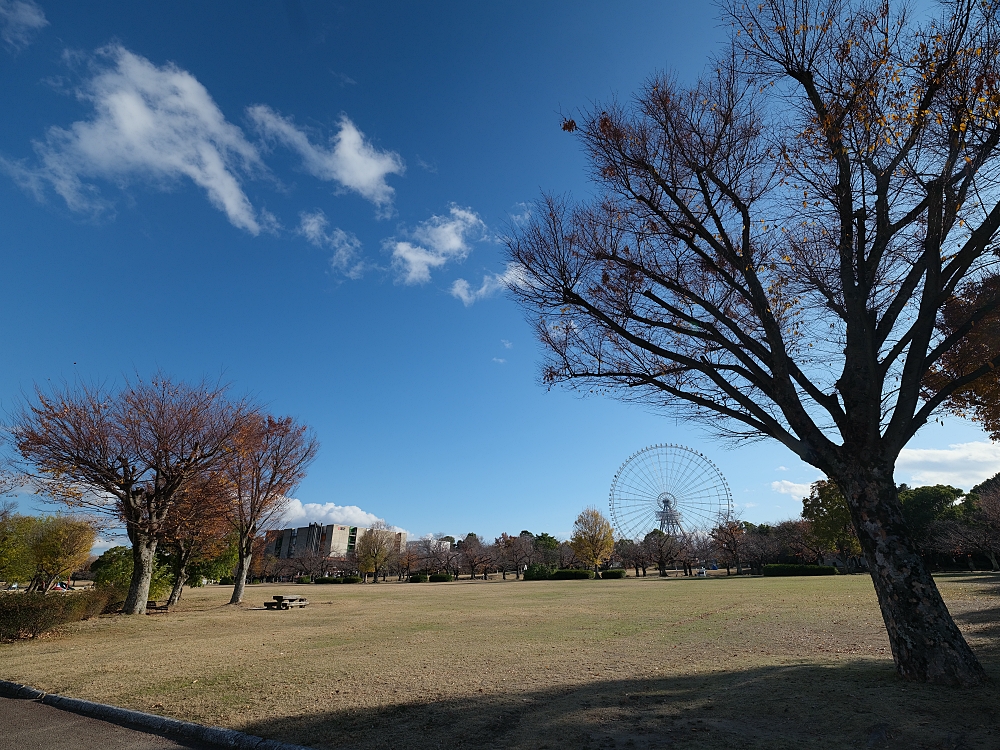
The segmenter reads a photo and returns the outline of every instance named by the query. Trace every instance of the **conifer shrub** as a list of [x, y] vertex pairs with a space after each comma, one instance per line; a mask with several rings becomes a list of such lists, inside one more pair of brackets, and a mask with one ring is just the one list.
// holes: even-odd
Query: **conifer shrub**
[[428, 579], [431, 582], [449, 582], [453, 580], [452, 574], [448, 573], [436, 573], [429, 576]]

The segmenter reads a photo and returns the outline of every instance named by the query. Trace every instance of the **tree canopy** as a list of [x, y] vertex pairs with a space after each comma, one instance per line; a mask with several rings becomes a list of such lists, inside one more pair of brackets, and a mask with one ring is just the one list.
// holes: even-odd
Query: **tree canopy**
[[[546, 356], [543, 381], [605, 393], [699, 420], [729, 439], [773, 437], [834, 480], [843, 492], [878, 595], [898, 672], [909, 679], [962, 684], [980, 683], [986, 676], [946, 609], [906, 527], [892, 474], [901, 448], [940, 408], [1000, 365], [1000, 338], [971, 334], [1000, 308], [995, 241], [1000, 222], [995, 183], [1000, 161], [1000, 29], [994, 4], [963, 0], [941, 3], [938, 16], [916, 17], [905, 3], [771, 0], [746, 4], [729, 0], [721, 8], [733, 35], [699, 80], [687, 86], [668, 74], [653, 76], [633, 100], [604, 102], [563, 121], [563, 129], [576, 134], [588, 158], [597, 196], [585, 202], [547, 194], [508, 238], [510, 291], [531, 314]], [[976, 357], [947, 358], [969, 341], [976, 346]], [[940, 311], [958, 298], [965, 300], [945, 322]]]

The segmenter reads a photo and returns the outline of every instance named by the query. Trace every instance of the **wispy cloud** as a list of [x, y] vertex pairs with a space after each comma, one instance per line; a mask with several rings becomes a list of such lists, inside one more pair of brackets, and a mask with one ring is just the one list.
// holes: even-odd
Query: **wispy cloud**
[[399, 279], [406, 284], [419, 284], [429, 282], [432, 269], [439, 268], [449, 262], [463, 260], [471, 251], [471, 242], [481, 238], [486, 228], [485, 224], [471, 208], [462, 208], [453, 204], [445, 216], [435, 215], [420, 224], [413, 231], [403, 234], [408, 239], [389, 238], [383, 245], [392, 252], [392, 265]]
[[947, 449], [902, 449], [896, 464], [897, 481], [901, 480], [915, 486], [946, 484], [967, 490], [1000, 471], [1000, 444], [985, 441], [951, 444]]
[[16, 52], [28, 46], [31, 42], [34, 35], [48, 24], [43, 11], [33, 0], [0, 0], [0, 39], [9, 51]]
[[519, 285], [523, 283], [524, 275], [522, 267], [516, 264], [510, 263], [503, 274], [485, 274], [481, 285], [475, 289], [464, 279], [457, 279], [452, 285], [450, 290], [452, 295], [461, 300], [466, 307], [470, 306], [476, 301], [490, 297], [500, 290]]
[[0, 160], [0, 167], [41, 199], [47, 186], [51, 186], [72, 211], [98, 213], [110, 207], [91, 180], [104, 178], [120, 185], [136, 179], [167, 189], [178, 180], [189, 179], [204, 190], [212, 204], [226, 214], [232, 224], [255, 235], [274, 222], [272, 216], [258, 216], [242, 188], [239, 174], [264, 170], [259, 154], [238, 127], [228, 122], [203, 85], [191, 74], [169, 63], [160, 67], [116, 44], [99, 50], [92, 62], [94, 73], [76, 92], [79, 99], [93, 106], [93, 117], [73, 123], [69, 128], [51, 127], [44, 140], [33, 143], [39, 163], [35, 165]]
[[794, 499], [801, 500], [810, 494], [810, 484], [806, 483], [795, 483], [788, 480], [772, 481], [771, 486], [773, 491], [790, 496]]
[[340, 524], [356, 526], [369, 527], [375, 522], [383, 519], [354, 505], [341, 506], [334, 503], [303, 503], [297, 499], [292, 499], [283, 517], [283, 525], [287, 527], [314, 522], [322, 524]]
[[501, 343], [505, 349], [510, 349], [514, 346], [512, 342], [505, 339], [501, 339]]
[[506, 359], [494, 357], [492, 360], [494, 363], [501, 364], [501, 365], [506, 363]]
[[361, 242], [356, 235], [338, 228], [328, 229], [329, 223], [324, 213], [320, 208], [312, 212], [301, 212], [298, 233], [315, 246], [326, 249], [331, 249], [335, 252], [330, 259], [331, 268], [353, 279], [361, 278], [366, 266], [360, 256]]
[[343, 188], [357, 193], [377, 206], [383, 215], [390, 215], [395, 190], [385, 181], [389, 174], [404, 174], [405, 166], [402, 159], [397, 153], [378, 149], [365, 139], [364, 135], [345, 114], [340, 117], [338, 132], [331, 137], [329, 147], [312, 143], [305, 130], [296, 126], [291, 118], [283, 117], [266, 105], [256, 105], [247, 109], [248, 116], [265, 138], [279, 142], [297, 153], [302, 160], [303, 168], [311, 175], [321, 180], [335, 182]]

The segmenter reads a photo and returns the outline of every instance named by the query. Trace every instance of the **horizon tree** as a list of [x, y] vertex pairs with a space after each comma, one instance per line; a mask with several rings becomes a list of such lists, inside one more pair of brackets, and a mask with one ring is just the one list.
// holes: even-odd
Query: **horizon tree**
[[595, 508], [589, 507], [581, 512], [575, 520], [569, 545], [577, 557], [585, 564], [592, 567], [595, 571], [613, 555], [615, 542], [612, 526], [602, 513]]
[[397, 534], [383, 521], [379, 520], [374, 522], [362, 536], [358, 539], [354, 550], [360, 571], [367, 576], [368, 571], [373, 573], [373, 583], [378, 583], [378, 576], [385, 568], [396, 552]]
[[[1000, 340], [988, 336], [972, 365], [951, 371], [942, 364], [979, 324], [1000, 310], [995, 242], [1000, 224], [995, 178], [1000, 168], [1000, 36], [996, 5], [969, 0], [941, 2], [936, 17], [911, 18], [907, 4], [857, 1], [725, 0], [719, 7], [732, 36], [701, 77], [689, 86], [666, 74], [653, 76], [632, 101], [597, 104], [561, 125], [578, 136], [589, 160], [597, 195], [587, 202], [546, 195], [507, 238], [510, 291], [531, 315], [546, 353], [543, 381], [608, 394], [696, 420], [732, 442], [763, 437], [775, 439], [837, 483], [845, 497], [873, 581], [898, 673], [908, 680], [965, 685], [980, 684], [986, 675], [952, 618], [906, 526], [893, 476], [900, 449], [956, 394], [1000, 365]], [[939, 311], [956, 296], [970, 301], [943, 326]]]
[[71, 508], [83, 508], [113, 518], [125, 526], [133, 557], [131, 580], [123, 608], [125, 615], [145, 614], [158, 541], [168, 525], [179, 490], [217, 464], [239, 424], [253, 410], [247, 400], [230, 400], [227, 386], [204, 381], [191, 385], [158, 372], [147, 381], [137, 377], [118, 390], [80, 383], [53, 387], [48, 393], [37, 385], [33, 400], [23, 402], [10, 421], [10, 436], [25, 465], [21, 468], [30, 478], [38, 492]]
[[318, 451], [318, 441], [309, 428], [290, 417], [275, 417], [269, 414], [255, 413], [246, 416], [233, 435], [220, 468], [228, 502], [224, 503], [224, 517], [237, 537], [238, 560], [233, 591], [229, 604], [242, 603], [248, 573], [252, 564], [255, 542], [259, 534], [281, 518], [289, 502], [288, 496], [301, 482]]

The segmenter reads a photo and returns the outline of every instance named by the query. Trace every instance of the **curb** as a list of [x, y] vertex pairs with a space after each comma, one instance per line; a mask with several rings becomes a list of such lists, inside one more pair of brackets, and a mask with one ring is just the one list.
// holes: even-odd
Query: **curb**
[[231, 748], [237, 750], [313, 750], [303, 746], [284, 743], [255, 736], [224, 728], [206, 726], [162, 716], [43, 692], [18, 683], [0, 680], [0, 697], [15, 699], [36, 700], [59, 709], [144, 731], [158, 734], [173, 739], [201, 742], [223, 748]]

